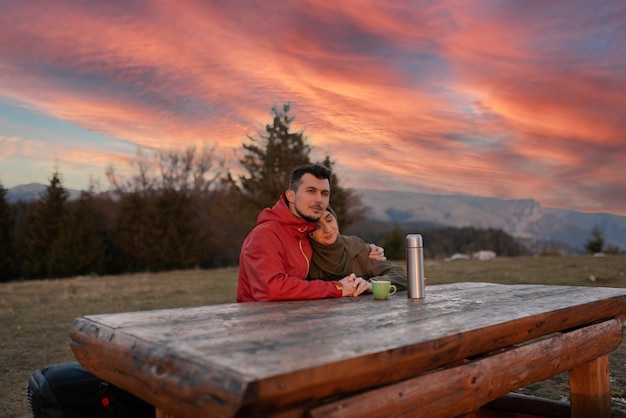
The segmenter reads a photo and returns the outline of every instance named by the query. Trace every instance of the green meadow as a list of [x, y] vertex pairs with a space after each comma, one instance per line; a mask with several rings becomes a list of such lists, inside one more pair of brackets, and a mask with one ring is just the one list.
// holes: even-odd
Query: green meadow
[[[176, 271], [160, 273], [144, 273], [115, 276], [95, 276], [60, 279], [0, 283], [0, 382], [0, 417], [23, 417], [29, 414], [25, 393], [28, 377], [34, 370], [51, 364], [74, 360], [69, 344], [69, 328], [74, 318], [83, 315], [231, 303], [235, 301], [237, 281], [237, 267], [224, 269]], [[463, 281], [479, 281], [510, 284], [539, 284], [626, 287], [626, 255], [595, 257], [588, 255], [563, 256], [499, 258], [489, 261], [466, 260], [450, 262], [426, 261], [425, 270], [429, 285]], [[626, 396], [626, 342], [610, 355], [613, 400], [616, 407], [624, 407], [620, 401]], [[568, 377], [565, 373], [550, 380], [521, 389], [520, 392], [539, 395], [553, 399], [566, 399], [568, 391]]]

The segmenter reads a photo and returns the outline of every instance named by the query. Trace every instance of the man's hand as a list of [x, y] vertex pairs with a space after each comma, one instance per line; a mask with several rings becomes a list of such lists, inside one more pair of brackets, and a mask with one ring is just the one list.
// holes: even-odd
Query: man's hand
[[375, 260], [378, 261], [386, 261], [387, 259], [384, 254], [384, 248], [378, 246], [374, 244], [369, 244], [371, 250], [369, 254], [369, 259]]

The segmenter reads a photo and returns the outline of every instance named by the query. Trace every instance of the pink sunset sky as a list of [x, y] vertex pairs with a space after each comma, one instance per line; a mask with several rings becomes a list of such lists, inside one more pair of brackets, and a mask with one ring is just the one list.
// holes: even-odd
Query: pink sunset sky
[[256, 137], [270, 120], [273, 104], [291, 103], [294, 130], [304, 130], [316, 160], [329, 155], [344, 186], [446, 194], [455, 193], [517, 199], [533, 198], [545, 206], [626, 215], [626, 1], [410, 0], [283, 1], [123, 0], [102, 2], [6, 0], [0, 4], [0, 182], [6, 188], [33, 182], [46, 184], [57, 167], [67, 188], [85, 189], [93, 177], [106, 189], [105, 166], [125, 167], [138, 149], [182, 150], [190, 146], [213, 146], [232, 171], [238, 172], [237, 160], [248, 135]]

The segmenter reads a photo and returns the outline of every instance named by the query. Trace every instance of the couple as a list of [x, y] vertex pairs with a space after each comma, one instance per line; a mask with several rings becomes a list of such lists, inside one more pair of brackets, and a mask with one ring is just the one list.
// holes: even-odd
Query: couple
[[340, 235], [337, 216], [329, 206], [331, 170], [323, 165], [311, 164], [295, 168], [291, 173], [288, 188], [273, 207], [264, 209], [257, 218], [257, 224], [243, 243], [240, 256], [237, 302], [317, 299], [360, 295], [371, 290], [371, 284], [367, 279], [389, 280], [400, 289], [406, 289], [406, 274], [398, 267], [387, 261], [382, 255], [382, 249], [370, 253], [370, 246], [357, 237]]
[[[382, 255], [382, 249], [370, 256], [370, 246], [356, 237], [339, 235], [339, 229], [335, 213], [329, 206], [331, 172], [327, 167], [319, 165], [309, 165], [296, 168], [291, 174], [289, 187], [272, 209], [264, 209], [258, 217], [257, 225], [247, 237], [241, 249], [237, 302], [312, 299], [360, 295], [371, 290], [371, 285], [366, 279], [374, 277], [393, 281], [399, 288], [406, 288], [406, 276], [401, 269], [386, 261]], [[101, 389], [109, 385], [83, 369], [78, 362], [67, 362], [40, 369], [31, 375], [28, 386], [28, 399], [35, 417], [41, 416], [42, 411], [53, 411], [74, 416], [92, 416], [102, 412], [102, 406], [109, 395]], [[145, 416], [154, 416], [154, 407], [127, 393], [111, 386], [111, 394], [115, 394], [119, 410], [136, 417]]]

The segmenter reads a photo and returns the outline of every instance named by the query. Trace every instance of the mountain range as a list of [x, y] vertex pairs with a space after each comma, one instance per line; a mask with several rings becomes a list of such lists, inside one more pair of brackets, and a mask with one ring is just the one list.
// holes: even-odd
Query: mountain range
[[[16, 202], [21, 200], [26, 201], [35, 200], [39, 199], [42, 194], [46, 189], [47, 186], [39, 183], [29, 183], [31, 184], [20, 185], [7, 189], [6, 199], [10, 203]], [[70, 200], [78, 198], [81, 192], [77, 190], [66, 189], [69, 195]]]
[[[607, 213], [588, 213], [564, 209], [545, 207], [535, 200], [529, 199], [504, 199], [488, 197], [450, 194], [444, 195], [387, 190], [355, 189], [355, 193], [361, 196], [363, 204], [368, 207], [367, 218], [406, 227], [418, 225], [487, 228], [502, 229], [533, 250], [538, 251], [551, 246], [566, 252], [584, 252], [584, 246], [591, 238], [591, 231], [597, 226], [605, 240], [605, 246], [617, 246], [622, 250], [626, 250], [626, 217]], [[7, 189], [7, 201], [12, 202], [38, 199], [47, 186], [37, 183], [32, 183]], [[76, 198], [80, 195], [80, 191], [67, 189], [71, 199]]]
[[604, 213], [588, 213], [571, 210], [545, 207], [533, 199], [509, 199], [464, 195], [446, 195], [365, 189], [356, 189], [355, 192], [361, 196], [364, 205], [369, 208], [368, 218], [401, 225], [432, 224], [441, 226], [491, 228], [504, 230], [534, 251], [538, 251], [552, 246], [566, 252], [584, 252], [584, 246], [591, 238], [591, 232], [594, 227], [598, 228], [605, 240], [605, 248], [618, 246], [621, 250], [626, 250], [626, 217]]

